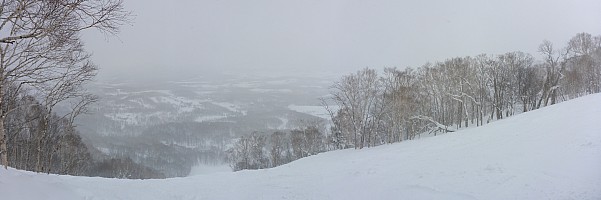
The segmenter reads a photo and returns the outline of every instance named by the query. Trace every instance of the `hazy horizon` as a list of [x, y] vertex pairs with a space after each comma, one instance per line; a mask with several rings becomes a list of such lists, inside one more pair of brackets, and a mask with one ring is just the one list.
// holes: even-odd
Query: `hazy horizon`
[[141, 76], [155, 78], [173, 77], [218, 72], [247, 74], [260, 73], [289, 74], [326, 72], [345, 74], [366, 67], [376, 68], [391, 67], [418, 67], [427, 62], [435, 62], [458, 56], [474, 56], [480, 54], [498, 54], [513, 51], [523, 51], [538, 57], [536, 50], [543, 39], [551, 40], [557, 47], [564, 47], [566, 42], [577, 33], [586, 32], [596, 35], [601, 34], [600, 18], [601, 1], [586, 0], [570, 1], [435, 1], [404, 2], [381, 0], [373, 1], [343, 0], [279, 1], [262, 0], [258, 1], [200, 1], [184, 0], [166, 4], [162, 1], [126, 1], [124, 6], [135, 15], [131, 25], [124, 26], [117, 36], [106, 36], [96, 31], [83, 32], [86, 49], [93, 53], [93, 60], [101, 68], [99, 78], [113, 77], [118, 74], [127, 77]]

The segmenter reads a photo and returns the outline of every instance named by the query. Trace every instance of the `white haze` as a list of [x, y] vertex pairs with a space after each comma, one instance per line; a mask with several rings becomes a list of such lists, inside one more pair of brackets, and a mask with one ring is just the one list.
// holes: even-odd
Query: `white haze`
[[456, 56], [469, 56], [484, 53], [495, 54], [513, 51], [524, 51], [537, 56], [536, 49], [543, 39], [548, 39], [560, 47], [577, 32], [587, 32], [596, 35], [601, 34], [601, 0], [561, 0], [539, 1], [526, 0], [462, 1], [330, 0], [283, 1], [279, 0], [198, 0], [161, 1], [157, 0], [131, 0], [125, 2], [126, 8], [133, 11], [136, 16], [130, 26], [125, 26], [117, 37], [104, 35], [93, 31], [84, 32], [84, 37], [87, 49], [95, 54], [93, 59], [101, 68], [100, 77], [138, 77], [155, 78], [176, 77], [204, 73], [226, 72], [243, 73], [315, 73], [330, 72], [343, 74], [365, 67], [379, 68], [386, 67], [416, 67], [430, 61], [439, 61]]

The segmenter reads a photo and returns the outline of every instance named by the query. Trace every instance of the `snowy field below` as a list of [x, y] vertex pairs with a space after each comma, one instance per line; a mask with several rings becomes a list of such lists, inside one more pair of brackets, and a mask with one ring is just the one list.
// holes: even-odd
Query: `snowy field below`
[[324, 153], [306, 158], [272, 169], [251, 171], [204, 173], [195, 176], [157, 180], [125, 180], [40, 174], [12, 169], [0, 170], [0, 199], [213, 199], [601, 199], [601, 94], [596, 94], [562, 103], [494, 122], [487, 125], [432, 137], [362, 150], [349, 149]]
[[290, 105], [289, 104], [288, 109], [298, 112], [307, 114], [329, 120], [330, 116], [328, 109], [334, 113], [335, 113], [339, 110], [338, 106], [331, 106], [327, 109], [323, 106], [306, 106], [294, 105]]

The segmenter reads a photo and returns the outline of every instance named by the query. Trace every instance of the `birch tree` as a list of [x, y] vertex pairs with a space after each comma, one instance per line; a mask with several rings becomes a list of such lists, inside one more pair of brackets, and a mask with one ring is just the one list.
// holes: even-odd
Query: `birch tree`
[[598, 58], [601, 53], [601, 36], [594, 37], [590, 34], [586, 33], [579, 33], [568, 41], [568, 47], [571, 51], [569, 57], [571, 58], [566, 70], [566, 80], [563, 82], [566, 88], [566, 92], [573, 98], [586, 94], [596, 93], [601, 92], [601, 63]]
[[544, 61], [544, 65], [545, 73], [543, 81], [541, 93], [542, 94], [537, 104], [537, 108], [544, 106], [551, 105], [556, 103], [559, 89], [560, 85], [560, 80], [564, 77], [564, 73], [566, 68], [567, 57], [570, 51], [569, 48], [557, 50], [550, 41], [545, 40], [538, 48], [539, 52], [542, 54]]
[[[23, 88], [31, 88], [44, 95], [39, 99], [44, 99], [46, 105], [52, 107], [55, 103], [71, 98], [74, 90], [69, 89], [78, 88], [87, 78], [79, 79], [94, 74], [96, 67], [90, 60], [91, 55], [84, 50], [80, 37], [81, 32], [88, 29], [95, 29], [108, 34], [116, 34], [120, 26], [129, 21], [130, 13], [124, 10], [122, 0], [4, 0], [0, 5], [0, 106], [6, 101], [4, 93], [8, 93], [10, 85], [17, 87], [9, 92], [19, 92]], [[12, 110], [1, 110], [0, 115], [0, 160], [6, 168], [9, 164], [7, 158], [7, 138], [4, 126], [7, 113]], [[88, 74], [83, 76], [76, 75]]]
[[601, 92], [601, 36], [594, 37], [586, 33], [580, 33], [573, 37], [564, 48], [556, 48], [548, 41], [544, 41], [538, 48], [544, 59], [536, 64], [532, 55], [521, 52], [510, 52], [496, 56], [483, 54], [475, 57], [460, 57], [448, 59], [442, 62], [428, 63], [414, 70], [408, 68], [403, 71], [392, 68], [385, 69], [384, 74], [375, 81], [373, 77], [377, 75], [374, 70], [366, 69], [344, 77], [333, 86], [332, 98], [340, 108], [336, 113], [330, 112], [333, 124], [330, 137], [338, 149], [350, 147], [361, 148], [365, 145], [379, 145], [377, 141], [394, 142], [412, 138], [417, 135], [424, 133], [452, 132], [457, 129], [468, 126], [474, 122], [477, 126], [513, 115], [520, 110], [525, 112], [586, 94]]
[[[374, 144], [382, 113], [382, 106], [379, 102], [381, 94], [379, 78], [375, 70], [371, 69], [363, 69], [354, 74], [346, 75], [338, 82], [334, 84], [332, 93], [333, 99], [340, 109], [341, 114], [344, 113], [344, 117], [336, 119], [340, 124], [347, 124], [351, 126], [341, 130], [346, 130], [347, 138], [352, 138], [354, 148], [360, 148]], [[349, 120], [345, 122], [339, 120]]]

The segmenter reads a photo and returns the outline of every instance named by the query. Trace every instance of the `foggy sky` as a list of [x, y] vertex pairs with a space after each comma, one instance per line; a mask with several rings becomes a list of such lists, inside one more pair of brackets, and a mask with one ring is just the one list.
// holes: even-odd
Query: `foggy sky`
[[568, 40], [577, 33], [586, 32], [596, 35], [601, 35], [601, 0], [554, 0], [544, 1], [517, 0], [417, 1], [383, 0], [179, 0], [170, 1], [154, 0], [126, 0], [125, 7], [135, 14], [132, 25], [124, 26], [118, 36], [106, 36], [96, 31], [86, 31], [83, 36], [87, 50], [93, 53], [93, 61], [101, 67], [101, 77], [111, 77], [116, 74], [140, 74], [158, 76], [201, 73], [208, 71], [256, 72], [271, 72], [314, 73], [325, 72], [345, 74], [364, 67], [378, 68], [387, 67], [418, 67], [429, 61], [434, 62], [457, 56], [474, 56], [482, 53], [496, 54], [519, 50], [538, 56], [536, 49], [543, 39], [549, 40], [559, 47], [563, 47]]

